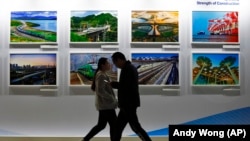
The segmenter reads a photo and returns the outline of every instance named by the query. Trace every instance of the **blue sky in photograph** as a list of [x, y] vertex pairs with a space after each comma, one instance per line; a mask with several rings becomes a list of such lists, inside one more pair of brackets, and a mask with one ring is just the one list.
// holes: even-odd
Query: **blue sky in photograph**
[[212, 19], [222, 19], [225, 15], [225, 14], [229, 12], [221, 11], [193, 11], [192, 14], [192, 30], [193, 35], [197, 34], [200, 31], [205, 31], [206, 34], [209, 34], [208, 29], [209, 22], [208, 21]]
[[232, 56], [236, 58], [236, 60], [233, 66], [238, 67], [239, 67], [239, 54], [224, 54], [208, 53], [193, 53], [192, 58], [193, 56], [193, 67], [197, 66], [196, 61], [199, 56], [202, 56], [207, 57], [211, 60], [212, 64], [213, 67], [218, 66], [219, 66], [220, 62], [225, 58], [229, 56]]
[[55, 17], [57, 16], [57, 12], [55, 11], [15, 11], [11, 12], [11, 18], [15, 18], [26, 17], [34, 17], [38, 16], [43, 17], [53, 17], [51, 16]]
[[91, 15], [98, 15], [102, 13], [109, 13], [115, 17], [117, 17], [117, 11], [110, 11], [106, 10], [108, 11], [71, 11], [71, 17], [85, 17]]

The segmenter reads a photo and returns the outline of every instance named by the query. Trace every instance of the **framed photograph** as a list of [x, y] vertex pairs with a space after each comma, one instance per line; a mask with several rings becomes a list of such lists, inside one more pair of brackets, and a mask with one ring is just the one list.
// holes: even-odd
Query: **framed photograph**
[[57, 86], [57, 74], [58, 76], [57, 69], [57, 54], [55, 53], [10, 53], [9, 58], [9, 85], [12, 86]]
[[132, 11], [131, 18], [131, 25], [132, 23], [131, 29], [132, 27], [131, 34], [131, 42], [134, 43], [138, 42], [142, 42], [149, 43], [147, 42], [158, 43], [156, 42], [163, 43], [178, 43], [179, 41], [179, 12], [177, 11]]
[[87, 85], [91, 85], [93, 80], [96, 69], [97, 69], [98, 61], [101, 57], [103, 57], [107, 58], [109, 62], [111, 67], [107, 74], [110, 78], [111, 80], [116, 81], [117, 81], [118, 73], [117, 69], [113, 63], [111, 57], [112, 53], [81, 53], [78, 52], [74, 53], [70, 53], [70, 82], [69, 82], [71, 86], [78, 86]]
[[57, 41], [57, 12], [55, 11], [12, 11], [11, 13], [10, 34], [10, 43], [20, 43], [18, 44], [25, 43], [41, 43], [39, 44], [46, 43], [56, 43]]
[[71, 11], [70, 24], [70, 42], [73, 43], [105, 43], [109, 42], [114, 43], [118, 42], [118, 22], [117, 11], [112, 11], [105, 10], [101, 11]]
[[238, 12], [236, 11], [193, 11], [192, 14], [192, 42], [195, 43], [212, 43], [231, 44], [235, 44], [239, 43], [239, 26], [238, 21], [239, 23], [238, 16]]
[[137, 68], [139, 75], [139, 81], [138, 79], [140, 85], [167, 85], [171, 86], [172, 85], [179, 85], [179, 53], [132, 53], [132, 64]]
[[240, 84], [240, 72], [239, 68], [240, 62], [240, 58], [239, 53], [192, 53], [192, 81], [192, 85], [197, 86], [239, 86]]

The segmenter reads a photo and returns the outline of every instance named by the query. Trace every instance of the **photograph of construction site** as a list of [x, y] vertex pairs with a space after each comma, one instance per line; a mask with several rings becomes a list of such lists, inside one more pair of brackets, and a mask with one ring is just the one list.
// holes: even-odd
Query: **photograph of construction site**
[[10, 82], [9, 84], [15, 86], [22, 86], [20, 85], [27, 86], [33, 86], [50, 85], [54, 86], [57, 85], [57, 54], [53, 53], [11, 53], [10, 56], [10, 61], [9, 65], [10, 69], [10, 74], [9, 78]]
[[98, 62], [98, 60], [102, 57], [108, 58], [108, 62], [110, 63], [110, 69], [107, 73], [108, 76], [110, 77], [111, 81], [117, 81], [117, 69], [113, 63], [112, 62], [111, 55], [113, 54], [109, 53], [70, 53], [70, 85], [91, 85], [94, 77], [95, 72], [97, 68]]
[[10, 43], [56, 43], [57, 41], [57, 12], [55, 11], [14, 11], [12, 12], [11, 13], [11, 20], [10, 27], [11, 25], [10, 32]]
[[132, 11], [131, 18], [132, 22], [131, 39], [132, 42], [179, 42], [179, 12], [177, 11]]
[[238, 16], [238, 12], [236, 11], [193, 11], [192, 14], [192, 42], [198, 42], [207, 43], [205, 42], [212, 43], [238, 43], [239, 41]]
[[118, 42], [118, 24], [117, 11], [110, 11], [106, 10], [108, 11], [71, 11], [70, 26], [70, 42], [98, 42]]
[[137, 68], [139, 75], [139, 81], [138, 79], [140, 85], [179, 85], [179, 54], [177, 53], [132, 53], [132, 64]]
[[214, 86], [218, 86], [225, 85], [229, 86], [230, 85], [235, 86], [239, 85], [240, 80], [239, 82], [240, 77], [239, 72], [239, 63], [240, 65], [239, 58], [239, 53], [193, 53], [192, 56], [192, 83], [193, 85]]

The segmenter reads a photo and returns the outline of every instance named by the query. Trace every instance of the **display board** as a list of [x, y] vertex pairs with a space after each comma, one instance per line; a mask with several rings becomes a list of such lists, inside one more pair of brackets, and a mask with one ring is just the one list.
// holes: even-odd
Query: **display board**
[[[165, 78], [171, 78], [169, 83], [141, 83], [139, 89], [141, 100], [141, 105], [138, 109], [138, 116], [142, 125], [150, 136], [168, 136], [168, 125], [192, 123], [197, 124], [249, 124], [249, 76], [247, 72], [250, 70], [249, 57], [249, 36], [248, 26], [250, 22], [249, 17], [249, 1], [219, 0], [215, 1], [193, 0], [189, 1], [177, 0], [159, 0], [155, 1], [139, 0], [134, 1], [112, 0], [107, 1], [99, 0], [88, 1], [76, 0], [69, 1], [33, 0], [26, 0], [18, 1], [11, 0], [7, 1], [0, 1], [0, 15], [2, 23], [0, 27], [0, 51], [1, 81], [0, 116], [1, 122], [0, 135], [7, 136], [67, 136], [82, 137], [96, 122], [98, 116], [94, 106], [94, 92], [90, 90], [91, 79], [82, 82], [79, 66], [91, 66], [88, 72], [94, 72], [94, 64], [89, 64], [88, 57], [95, 55], [99, 57], [103, 56], [110, 57], [112, 53], [118, 51], [123, 52], [127, 59], [132, 61], [139, 71], [144, 66], [135, 64], [145, 62], [141, 60], [136, 61], [133, 56], [141, 55], [156, 63], [152, 58], [156, 55], [171, 55], [178, 56], [178, 62], [176, 57], [158, 62], [168, 64], [159, 66], [166, 70], [163, 74], [159, 71], [155, 72]], [[56, 82], [49, 85], [45, 83], [39, 83], [11, 84], [11, 69], [17, 69], [11, 65], [11, 55], [19, 55], [17, 54], [34, 55], [56, 54], [57, 58], [56, 68]], [[31, 29], [37, 31], [34, 20], [29, 27], [24, 27], [25, 16], [21, 16], [20, 19], [11, 18], [13, 13], [28, 15], [28, 11], [33, 15], [40, 10], [44, 15], [51, 12], [55, 14], [56, 31], [54, 41], [36, 41], [29, 39], [30, 35], [17, 32], [18, 27], [15, 22], [16, 20], [21, 29]], [[206, 68], [201, 70], [196, 62], [195, 55], [205, 55], [221, 56], [215, 62], [213, 57], [208, 57], [213, 65], [209, 69], [220, 67], [214, 64], [218, 62], [231, 62], [223, 56], [233, 55], [236, 59], [232, 66], [223, 72], [228, 79], [220, 82], [211, 74], [206, 74]], [[238, 31], [238, 35], [234, 34], [228, 35], [221, 32], [216, 32], [217, 35], [211, 35], [208, 31], [209, 19], [229, 19], [230, 12], [234, 18], [230, 23], [231, 31]], [[110, 30], [101, 32], [95, 36], [82, 35], [92, 29], [96, 29], [110, 25]], [[119, 69], [113, 70], [111, 77], [115, 80], [119, 80]], [[133, 130], [125, 129], [123, 136], [134, 136]], [[108, 128], [96, 136], [109, 136]], [[193, 69], [199, 71], [201, 75], [193, 74]], [[19, 68], [24, 68], [23, 64], [16, 63]], [[92, 12], [89, 17], [81, 15]], [[70, 36], [78, 32], [81, 36]], [[51, 62], [43, 60], [46, 66]], [[58, 48], [54, 48], [52, 44], [57, 44]], [[74, 55], [80, 55], [71, 61]], [[109, 16], [102, 21], [102, 16]], [[205, 40], [200, 40], [199, 37], [205, 37]], [[210, 36], [217, 40], [209, 40]], [[219, 26], [224, 30], [228, 27]], [[230, 69], [235, 75], [230, 75]], [[21, 56], [18, 60], [24, 60]], [[197, 75], [197, 81], [193, 81]], [[30, 68], [28, 63], [25, 67]], [[206, 19], [207, 15], [212, 17]], [[79, 12], [80, 15], [74, 14]], [[40, 21], [45, 22], [45, 19]]]

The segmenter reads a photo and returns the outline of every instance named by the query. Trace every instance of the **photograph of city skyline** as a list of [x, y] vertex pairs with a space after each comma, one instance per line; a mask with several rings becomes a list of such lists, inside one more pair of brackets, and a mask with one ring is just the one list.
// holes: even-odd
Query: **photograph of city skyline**
[[23, 53], [25, 54], [15, 53], [11, 53], [10, 56], [10, 85], [56, 85], [57, 83], [57, 54], [53, 53], [50, 54], [46, 53], [35, 53], [29, 54]]

